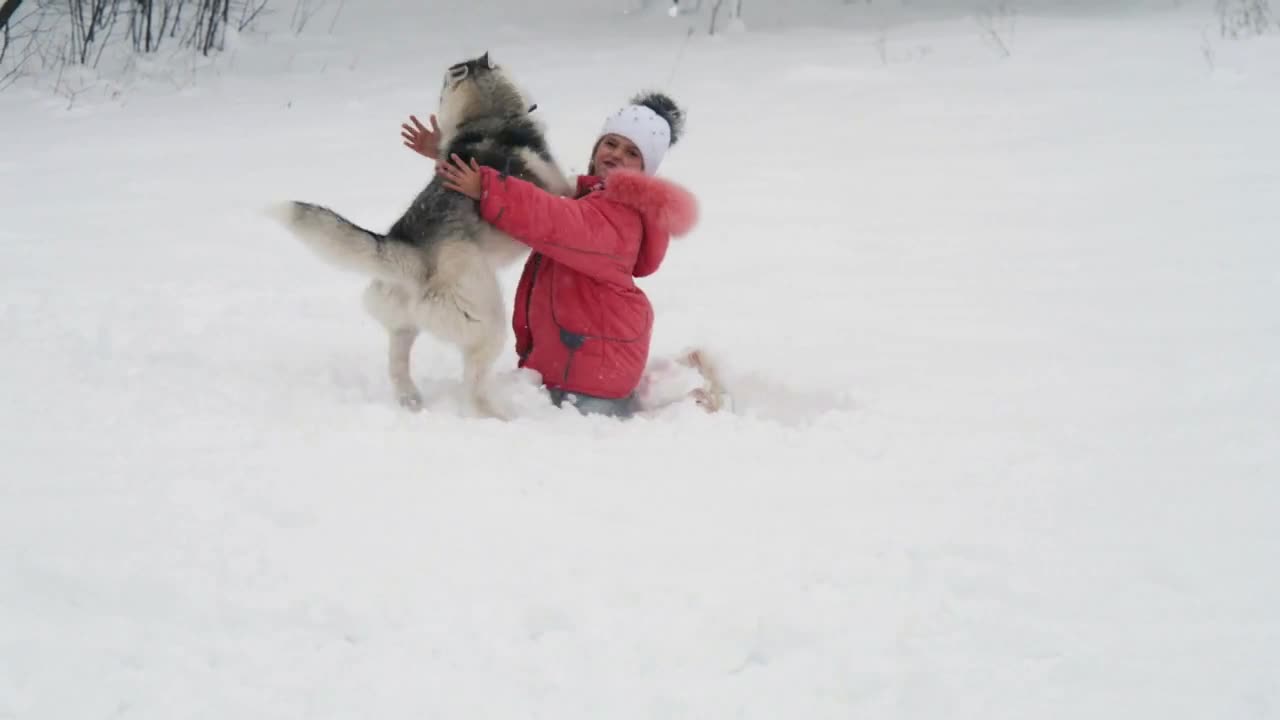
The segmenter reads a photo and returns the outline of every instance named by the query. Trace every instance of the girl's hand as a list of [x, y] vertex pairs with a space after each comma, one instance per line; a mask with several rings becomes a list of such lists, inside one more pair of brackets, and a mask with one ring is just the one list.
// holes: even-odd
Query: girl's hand
[[444, 187], [458, 192], [475, 200], [481, 199], [483, 187], [482, 178], [479, 166], [473, 158], [468, 165], [456, 154], [451, 155], [452, 163], [444, 162], [437, 164], [437, 171], [444, 179]]
[[431, 129], [425, 128], [416, 116], [410, 115], [412, 126], [406, 123], [402, 124], [402, 136], [405, 146], [430, 159], [434, 160], [438, 159], [439, 145], [439, 140], [441, 133], [436, 117], [433, 113], [429, 118]]

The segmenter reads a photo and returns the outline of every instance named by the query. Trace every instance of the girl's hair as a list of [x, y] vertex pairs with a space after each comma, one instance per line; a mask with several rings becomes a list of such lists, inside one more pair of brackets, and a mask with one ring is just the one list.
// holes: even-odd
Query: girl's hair
[[587, 169], [587, 176], [595, 176], [596, 172], [594, 162], [594, 158], [600, 143], [603, 139], [603, 135], [597, 139], [591, 149], [589, 156], [589, 161]]

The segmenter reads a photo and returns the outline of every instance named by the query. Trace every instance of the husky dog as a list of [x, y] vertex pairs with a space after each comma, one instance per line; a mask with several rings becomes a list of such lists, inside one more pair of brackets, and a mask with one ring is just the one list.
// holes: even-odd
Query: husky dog
[[[410, 352], [415, 339], [423, 330], [460, 348], [464, 365], [463, 382], [476, 409], [483, 415], [501, 417], [487, 393], [490, 370], [501, 349], [508, 318], [496, 272], [524, 256], [529, 249], [480, 218], [474, 200], [442, 187], [443, 179], [436, 175], [385, 234], [370, 231], [319, 205], [295, 201], [278, 204], [272, 213], [322, 258], [338, 266], [373, 278], [364, 295], [365, 310], [389, 331], [388, 374], [402, 406], [414, 410], [421, 409], [422, 395], [410, 376]], [[534, 183], [552, 194], [571, 195], [574, 189], [549, 151], [542, 125], [530, 115], [534, 107], [502, 68], [494, 64], [488, 54], [451, 66], [445, 74], [437, 113], [440, 127], [439, 157], [444, 160], [454, 154]]]

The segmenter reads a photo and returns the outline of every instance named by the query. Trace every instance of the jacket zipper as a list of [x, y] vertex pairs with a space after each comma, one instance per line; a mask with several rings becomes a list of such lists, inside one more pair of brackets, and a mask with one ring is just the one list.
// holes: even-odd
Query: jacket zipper
[[577, 351], [576, 349], [570, 349], [569, 356], [565, 366], [565, 367], [561, 383], [568, 383], [574, 358]]
[[532, 260], [532, 267], [529, 285], [526, 292], [525, 305], [525, 325], [530, 337], [530, 342], [527, 350], [522, 359], [526, 359], [532, 354], [533, 346], [533, 333], [530, 318], [530, 311], [533, 292], [537, 279], [543, 255], [534, 253]]
[[574, 360], [579, 349], [585, 344], [587, 337], [569, 331], [560, 326], [560, 338], [561, 342], [569, 352], [568, 358], [565, 365], [562, 382], [568, 384]]

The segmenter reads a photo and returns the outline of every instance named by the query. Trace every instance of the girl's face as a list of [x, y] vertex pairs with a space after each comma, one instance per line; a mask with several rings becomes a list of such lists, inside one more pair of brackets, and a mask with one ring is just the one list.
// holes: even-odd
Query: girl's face
[[594, 151], [591, 164], [591, 173], [603, 179], [613, 170], [620, 168], [643, 171], [643, 158], [638, 148], [629, 140], [616, 134], [605, 134], [598, 143]]

